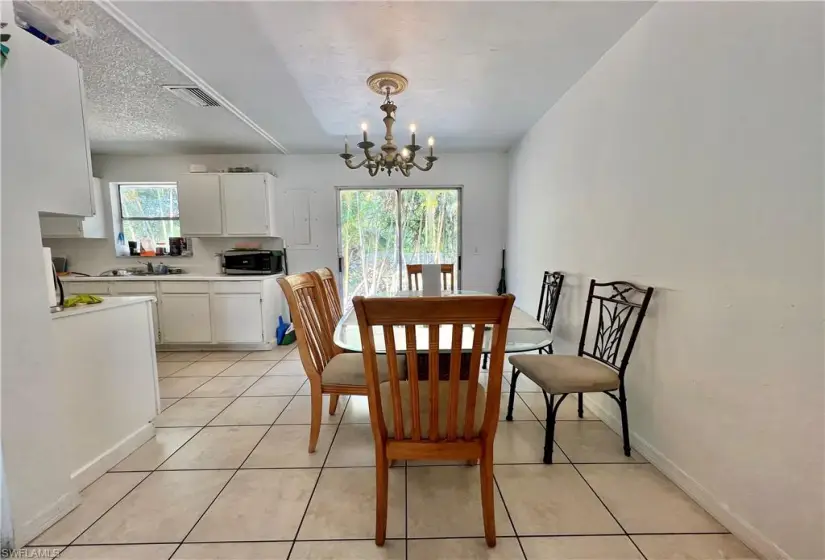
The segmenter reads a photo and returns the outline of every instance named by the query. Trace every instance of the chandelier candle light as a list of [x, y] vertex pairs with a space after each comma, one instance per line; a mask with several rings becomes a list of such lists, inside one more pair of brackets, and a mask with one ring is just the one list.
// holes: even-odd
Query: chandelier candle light
[[414, 124], [410, 124], [411, 142], [399, 151], [393, 140], [392, 128], [395, 121], [396, 106], [391, 99], [391, 95], [396, 95], [402, 92], [407, 88], [408, 80], [400, 74], [389, 72], [382, 72], [370, 76], [367, 80], [367, 84], [371, 90], [381, 95], [385, 95], [385, 99], [380, 108], [385, 114], [383, 121], [386, 129], [385, 142], [380, 148], [381, 152], [374, 154], [369, 150], [376, 145], [368, 140], [367, 123], [362, 123], [361, 128], [364, 139], [356, 145], [364, 151], [364, 158], [358, 165], [352, 162], [354, 155], [349, 153], [349, 142], [345, 136], [344, 152], [340, 156], [351, 170], [365, 167], [371, 176], [375, 176], [381, 171], [386, 171], [388, 175], [397, 170], [408, 178], [412, 169], [416, 168], [422, 171], [429, 171], [437, 159], [433, 154], [435, 140], [432, 136], [428, 138], [429, 154], [423, 158], [427, 163], [422, 166], [415, 160], [416, 153], [423, 148], [416, 144], [416, 128]]

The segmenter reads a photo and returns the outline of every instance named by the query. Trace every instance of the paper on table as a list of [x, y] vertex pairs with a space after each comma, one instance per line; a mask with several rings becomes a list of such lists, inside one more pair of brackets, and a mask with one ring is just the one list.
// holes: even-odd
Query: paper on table
[[422, 281], [423, 287], [422, 292], [424, 296], [441, 296], [441, 266], [437, 264], [426, 264], [422, 266]]

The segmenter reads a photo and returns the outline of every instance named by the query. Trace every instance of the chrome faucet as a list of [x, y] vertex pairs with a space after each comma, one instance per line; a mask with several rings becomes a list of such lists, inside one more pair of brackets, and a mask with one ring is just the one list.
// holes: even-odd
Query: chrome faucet
[[138, 261], [139, 264], [145, 264], [147, 273], [152, 274], [154, 274], [154, 267], [152, 263], [153, 262], [144, 262]]

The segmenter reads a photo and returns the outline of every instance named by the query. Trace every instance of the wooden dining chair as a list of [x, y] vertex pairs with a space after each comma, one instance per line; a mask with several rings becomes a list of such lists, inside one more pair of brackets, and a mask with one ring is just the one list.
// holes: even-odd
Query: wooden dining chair
[[343, 310], [337, 285], [334, 274], [331, 269], [326, 267], [317, 269], [311, 273], [316, 276], [316, 278], [320, 286], [324, 308], [328, 320], [328, 324], [332, 327], [333, 331], [343, 315]]
[[[377, 491], [375, 543], [380, 546], [384, 544], [387, 524], [389, 462], [396, 459], [440, 459], [480, 461], [482, 515], [486, 543], [492, 548], [496, 542], [493, 478], [493, 445], [498, 423], [502, 371], [509, 318], [515, 297], [509, 294], [501, 296], [425, 297], [417, 298], [353, 298], [361, 335], [371, 425], [375, 443]], [[452, 328], [450, 350], [449, 381], [439, 381], [439, 336], [441, 328]], [[487, 389], [479, 385], [479, 368], [486, 325], [492, 325], [490, 353], [491, 364]], [[383, 342], [389, 367], [389, 379], [382, 382], [375, 341], [376, 326]], [[471, 338], [469, 379], [461, 380], [462, 341], [468, 333]], [[428, 380], [419, 380], [417, 360], [419, 336], [428, 354]], [[403, 380], [396, 364], [406, 354], [408, 380]], [[396, 334], [401, 336], [396, 344]]]
[[[423, 264], [406, 264], [408, 282], [408, 286], [410, 290], [418, 291], [422, 289]], [[453, 264], [441, 264], [440, 268], [442, 283], [442, 290], [455, 291], [455, 276]]]
[[[297, 339], [299, 353], [303, 367], [310, 384], [311, 406], [311, 420], [309, 446], [310, 454], [315, 451], [320, 431], [324, 393], [330, 395], [330, 415], [335, 413], [340, 395], [366, 395], [367, 391], [363, 360], [361, 353], [345, 353], [332, 342], [332, 333], [324, 306], [324, 298], [318, 276], [311, 273], [302, 273], [279, 278], [278, 282], [286, 296]], [[387, 362], [379, 359], [379, 377], [388, 379]], [[399, 371], [406, 372], [406, 362], [401, 360], [398, 365]]]
[[[625, 456], [631, 457], [627, 411], [627, 402], [624, 379], [629, 360], [653, 293], [653, 287], [642, 288], [624, 281], [601, 283], [591, 280], [577, 355], [528, 355], [512, 356], [508, 359], [515, 369], [511, 379], [511, 395], [515, 392], [518, 376], [522, 373], [540, 387], [543, 393], [547, 410], [546, 430], [544, 448], [544, 463], [552, 463], [554, 430], [557, 411], [568, 394], [575, 393], [603, 392], [618, 404], [622, 420], [623, 449]], [[594, 333], [592, 350], [585, 349], [593, 301], [598, 301], [597, 317], [598, 323]], [[627, 326], [633, 324], [630, 336], [623, 348], [623, 339]], [[511, 410], [507, 420], [512, 420]], [[581, 404], [578, 415], [582, 416]]]

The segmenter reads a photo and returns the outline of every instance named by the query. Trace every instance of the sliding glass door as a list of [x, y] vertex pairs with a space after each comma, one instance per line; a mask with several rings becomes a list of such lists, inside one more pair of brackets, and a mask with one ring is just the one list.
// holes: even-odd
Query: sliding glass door
[[403, 188], [367, 189], [339, 188], [338, 192], [339, 278], [344, 306], [349, 308], [353, 295], [369, 295], [407, 289], [406, 264], [450, 263], [455, 265], [457, 287], [460, 280], [460, 221], [461, 192], [459, 188]]

